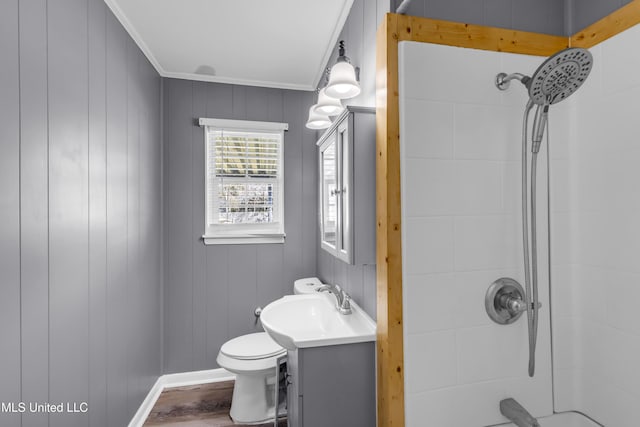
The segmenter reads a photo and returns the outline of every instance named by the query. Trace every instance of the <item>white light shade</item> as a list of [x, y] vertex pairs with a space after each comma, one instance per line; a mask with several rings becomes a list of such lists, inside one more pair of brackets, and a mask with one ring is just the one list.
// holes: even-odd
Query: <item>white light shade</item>
[[334, 116], [342, 112], [344, 108], [338, 98], [329, 97], [325, 92], [324, 88], [320, 90], [318, 97], [318, 103], [314, 105], [314, 112], [318, 114], [329, 116]]
[[361, 90], [356, 78], [354, 67], [350, 63], [343, 61], [335, 64], [330, 71], [330, 78], [325, 90], [326, 94], [331, 97], [339, 99], [345, 99], [357, 96]]
[[327, 128], [331, 125], [331, 121], [327, 116], [318, 114], [314, 112], [314, 107], [318, 104], [316, 104], [309, 108], [309, 117], [307, 122], [306, 127], [310, 129], [323, 129]]

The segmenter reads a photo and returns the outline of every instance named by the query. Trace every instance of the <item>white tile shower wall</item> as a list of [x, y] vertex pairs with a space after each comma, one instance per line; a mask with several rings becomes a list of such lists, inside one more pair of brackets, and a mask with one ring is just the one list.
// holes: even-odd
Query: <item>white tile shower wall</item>
[[[550, 159], [549, 193], [550, 199], [551, 291], [553, 330], [552, 338], [553, 348], [553, 367], [554, 407], [555, 411], [568, 411], [576, 409], [581, 398], [581, 385], [578, 367], [581, 359], [580, 343], [582, 331], [582, 324], [577, 316], [579, 292], [574, 287], [575, 266], [572, 257], [572, 249], [576, 226], [572, 221], [570, 213], [572, 202], [576, 195], [571, 176], [573, 164], [570, 160], [569, 147], [575, 131], [575, 97], [586, 92], [587, 86], [594, 83], [591, 79], [571, 98], [560, 104], [554, 105], [551, 111], [549, 124], [550, 144], [549, 149]], [[594, 68], [591, 78], [599, 72]]]
[[[484, 310], [484, 295], [492, 281], [505, 276], [523, 282], [520, 212], [520, 146], [521, 118], [526, 100], [526, 90], [515, 83], [509, 92], [499, 92], [492, 83], [499, 71], [532, 73], [543, 58], [408, 42], [402, 42], [399, 47], [403, 237], [403, 255], [405, 342], [405, 409], [407, 427], [430, 425], [441, 427], [478, 427], [507, 421], [498, 411], [499, 400], [513, 396], [536, 416], [552, 414], [551, 363], [548, 275], [543, 273], [540, 279], [542, 308], [537, 355], [537, 372], [533, 380], [527, 376], [527, 342], [525, 317], [513, 325], [501, 326], [491, 322]], [[547, 153], [544, 146], [540, 156], [539, 186], [540, 254], [546, 253], [547, 207], [546, 189]], [[541, 257], [540, 272], [548, 271], [548, 258]]]
[[563, 306], [569, 297], [574, 301], [568, 317], [559, 318], [565, 321], [570, 317], [574, 325], [557, 334], [554, 344], [562, 342], [562, 335], [575, 334], [579, 344], [573, 356], [556, 352], [556, 363], [562, 361], [563, 370], [556, 378], [556, 385], [563, 387], [573, 384], [576, 390], [574, 396], [556, 392], [556, 404], [584, 412], [604, 425], [618, 427], [637, 426], [637, 404], [640, 400], [640, 321], [634, 308], [640, 297], [640, 220], [640, 169], [637, 164], [640, 154], [637, 125], [640, 102], [640, 52], [637, 47], [640, 42], [640, 27], [636, 26], [594, 47], [594, 70], [584, 86], [571, 100], [572, 122], [568, 160], [569, 167], [570, 197], [566, 222], [570, 227], [563, 244], [569, 248], [571, 266], [564, 272], [570, 291], [559, 289], [555, 306]]

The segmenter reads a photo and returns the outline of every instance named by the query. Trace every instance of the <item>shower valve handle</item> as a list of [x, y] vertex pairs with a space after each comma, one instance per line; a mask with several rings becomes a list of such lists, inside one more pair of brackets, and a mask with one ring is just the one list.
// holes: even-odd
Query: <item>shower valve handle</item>
[[[513, 315], [523, 312], [527, 311], [528, 305], [523, 299], [516, 295], [510, 294], [505, 294], [500, 297], [500, 305], [504, 307]], [[532, 310], [535, 310], [535, 303], [532, 302], [531, 305]], [[541, 308], [542, 304], [538, 301], [537, 309]]]
[[521, 312], [523, 312], [527, 310], [527, 304], [523, 301], [519, 299], [513, 298], [509, 298], [507, 302], [506, 303], [508, 310], [514, 314]]
[[526, 302], [521, 299], [520, 297], [510, 293], [500, 296], [500, 300], [499, 304], [506, 309], [513, 315], [523, 312], [527, 310], [527, 306]]

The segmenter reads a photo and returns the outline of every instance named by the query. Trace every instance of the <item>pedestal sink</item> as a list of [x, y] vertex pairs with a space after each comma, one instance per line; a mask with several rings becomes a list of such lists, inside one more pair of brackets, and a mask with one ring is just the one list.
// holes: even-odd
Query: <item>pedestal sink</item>
[[375, 341], [376, 337], [376, 323], [355, 303], [351, 301], [352, 313], [347, 315], [340, 314], [336, 307], [336, 299], [330, 293], [317, 293], [319, 294], [285, 296], [267, 305], [263, 310], [260, 317], [264, 330], [279, 344], [290, 351], [300, 348], [316, 347]]

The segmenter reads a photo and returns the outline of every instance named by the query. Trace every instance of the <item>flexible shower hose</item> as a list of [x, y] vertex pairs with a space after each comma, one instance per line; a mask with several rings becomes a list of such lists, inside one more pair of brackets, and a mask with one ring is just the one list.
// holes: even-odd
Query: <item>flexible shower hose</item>
[[538, 303], [537, 251], [536, 226], [536, 190], [537, 152], [532, 153], [531, 176], [531, 255], [530, 257], [528, 212], [528, 180], [527, 165], [528, 161], [527, 140], [528, 121], [530, 112], [534, 103], [530, 100], [526, 106], [523, 119], [522, 138], [522, 223], [524, 268], [528, 331], [529, 351], [529, 357], [528, 372], [530, 377], [534, 377], [535, 369], [535, 353], [537, 341], [538, 319], [537, 313]]
[[537, 231], [536, 208], [536, 200], [537, 162], [538, 152], [532, 153], [531, 168], [531, 257], [532, 292], [533, 298], [529, 305], [533, 319], [530, 334], [529, 376], [533, 377], [535, 370], [535, 354], [537, 341], [538, 319], [538, 283], [537, 250]]

